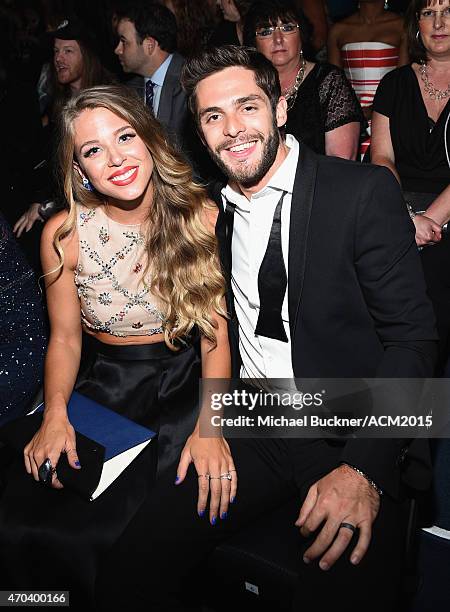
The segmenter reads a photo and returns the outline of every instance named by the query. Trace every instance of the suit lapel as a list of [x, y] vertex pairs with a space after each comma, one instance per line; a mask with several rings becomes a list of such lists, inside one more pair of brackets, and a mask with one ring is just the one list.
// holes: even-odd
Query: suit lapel
[[219, 208], [219, 212], [216, 224], [216, 234], [219, 245], [219, 250], [222, 268], [226, 284], [226, 299], [227, 311], [229, 315], [228, 325], [230, 346], [232, 361], [232, 373], [233, 377], [239, 377], [242, 363], [239, 352], [239, 332], [237, 319], [234, 307], [234, 300], [231, 283], [231, 244], [232, 220], [228, 214], [224, 212], [221, 193], [221, 185], [218, 182], [209, 192]]
[[175, 53], [171, 61], [165, 77], [161, 92], [157, 117], [159, 121], [166, 125], [170, 122], [172, 111], [173, 99], [181, 90], [180, 75], [181, 67], [184, 61], [184, 59], [179, 54]]
[[290, 218], [288, 268], [288, 304], [291, 342], [294, 338], [299, 308], [302, 295], [307, 253], [307, 244], [309, 225], [314, 196], [317, 170], [317, 156], [300, 143], [299, 157], [292, 198]]
[[216, 224], [216, 235], [218, 240], [221, 263], [226, 282], [227, 290], [227, 294], [226, 299], [228, 312], [232, 318], [234, 315], [234, 301], [231, 286], [231, 239], [230, 232], [232, 232], [231, 220], [224, 210], [222, 201], [221, 190], [221, 185], [217, 183], [214, 190], [213, 198], [218, 206], [219, 212]]

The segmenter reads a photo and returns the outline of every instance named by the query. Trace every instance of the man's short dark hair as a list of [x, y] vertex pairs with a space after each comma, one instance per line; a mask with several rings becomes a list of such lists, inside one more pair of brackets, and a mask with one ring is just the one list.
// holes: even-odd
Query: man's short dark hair
[[182, 73], [181, 79], [182, 85], [188, 97], [188, 105], [198, 123], [198, 114], [196, 94], [196, 89], [199, 82], [208, 77], [227, 68], [236, 67], [241, 67], [253, 72], [256, 84], [268, 97], [274, 113], [281, 94], [281, 89], [278, 74], [271, 62], [253, 48], [228, 45], [208, 50], [186, 61]]
[[124, 19], [128, 20], [134, 24], [136, 30], [138, 42], [141, 44], [145, 38], [150, 37], [154, 38], [158, 42], [161, 49], [169, 53], [173, 53], [176, 49], [177, 45], [177, 26], [175, 17], [169, 9], [162, 5], [152, 2], [136, 2], [119, 8], [116, 14], [118, 21]]

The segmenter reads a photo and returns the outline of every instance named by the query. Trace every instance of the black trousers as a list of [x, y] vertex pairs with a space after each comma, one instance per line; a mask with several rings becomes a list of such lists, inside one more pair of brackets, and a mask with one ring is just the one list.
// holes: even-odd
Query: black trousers
[[[297, 498], [299, 511], [310, 485], [336, 467], [339, 462], [340, 449], [322, 440], [235, 439], [229, 441], [239, 478], [237, 497], [225, 520], [219, 520], [215, 526], [210, 525], [207, 515], [198, 518], [196, 510], [198, 481], [194, 466], [190, 467], [186, 480], [180, 485], [175, 486], [176, 466], [168, 477], [159, 481], [111, 552], [98, 577], [96, 593], [98, 609], [106, 610], [123, 605], [134, 610], [171, 611], [191, 609], [182, 600], [184, 584], [198, 585], [198, 602], [200, 602], [207, 556], [217, 544], [291, 498]], [[299, 587], [293, 609], [300, 611], [313, 604], [315, 610], [326, 610], [325, 606], [332, 605], [333, 609], [390, 611], [399, 610], [397, 600], [402, 568], [402, 555], [405, 535], [402, 525], [402, 506], [383, 495], [379, 513], [373, 527], [372, 541], [368, 552], [357, 567], [349, 563], [349, 556], [356, 543], [355, 535], [346, 552], [332, 568], [325, 572], [318, 567], [318, 559], [306, 566], [302, 561], [303, 553], [315, 536], [303, 541], [298, 550]], [[219, 587], [217, 595], [219, 602], [221, 595]]]

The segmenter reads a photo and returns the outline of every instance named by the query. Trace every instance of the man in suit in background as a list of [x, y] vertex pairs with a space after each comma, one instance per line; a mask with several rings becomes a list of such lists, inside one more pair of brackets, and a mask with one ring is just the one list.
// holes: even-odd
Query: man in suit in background
[[[290, 135], [279, 131], [286, 122], [287, 101], [281, 96], [278, 75], [270, 62], [254, 50], [238, 47], [222, 47], [186, 62], [182, 80], [199, 132], [211, 156], [229, 180], [214, 196], [219, 207], [217, 231], [228, 289], [229, 332], [234, 360], [234, 376], [240, 376], [243, 389], [251, 389], [255, 379], [330, 378], [418, 378], [432, 376], [436, 352], [436, 336], [432, 306], [428, 300], [411, 222], [395, 178], [383, 168], [315, 154]], [[229, 499], [231, 474], [196, 474], [184, 456], [174, 477], [178, 486], [157, 482], [151, 501], [137, 513], [122, 542], [150, 552], [148, 564], [133, 562], [133, 585], [120, 584], [120, 561], [128, 552], [118, 544], [99, 583], [99, 593], [107, 592], [105, 603], [127, 601], [133, 590], [133, 609], [187, 610], [178, 600], [183, 580], [194, 567], [201, 585], [202, 561], [215, 544], [295, 496], [300, 511], [296, 523], [305, 539], [298, 556], [301, 577], [293, 610], [398, 611], [404, 540], [403, 481], [420, 489], [424, 484], [418, 458], [421, 442], [404, 439], [343, 439], [253, 438], [228, 438], [239, 482], [237, 500], [228, 512], [218, 512], [217, 496]], [[150, 521], [156, 526], [148, 541], [142, 542], [142, 525]], [[207, 485], [211, 493], [208, 525], [204, 496]], [[202, 502], [193, 501], [200, 486]]]
[[157, 118], [165, 127], [173, 142], [183, 148], [186, 132], [186, 125], [188, 117], [185, 94], [181, 87], [180, 74], [185, 59], [176, 52], [177, 36], [177, 27], [175, 18], [172, 12], [160, 4], [150, 2], [131, 5], [120, 10], [117, 14], [117, 31], [119, 42], [115, 50], [124, 72], [139, 75], [126, 82], [129, 86], [134, 88], [138, 94], [149, 107]]

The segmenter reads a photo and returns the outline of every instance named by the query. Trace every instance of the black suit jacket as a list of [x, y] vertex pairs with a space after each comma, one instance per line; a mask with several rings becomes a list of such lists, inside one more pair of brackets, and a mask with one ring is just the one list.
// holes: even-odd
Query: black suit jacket
[[[385, 168], [317, 155], [301, 145], [291, 205], [288, 271], [288, 298], [293, 370], [297, 378], [354, 378], [358, 377], [411, 378], [432, 376], [436, 357], [436, 336], [433, 310], [427, 295], [415, 239], [414, 226], [409, 217], [398, 184], [392, 174]], [[367, 474], [385, 491], [395, 497], [399, 497], [402, 471], [407, 484], [424, 489], [429, 483], [428, 444], [420, 439], [411, 444], [405, 439], [352, 439], [343, 444], [341, 459], [357, 467]], [[227, 223], [220, 197], [220, 191], [217, 186], [213, 196], [219, 206], [217, 229], [223, 267], [229, 284], [231, 268]], [[234, 375], [239, 377], [238, 329], [231, 296], [231, 287], [228, 283], [229, 323]]]
[[[190, 116], [188, 112], [186, 100], [186, 95], [181, 86], [180, 79], [181, 71], [184, 64], [185, 60], [180, 54], [174, 53], [166, 74], [162, 88], [159, 103], [157, 117], [159, 121], [163, 124], [172, 140], [182, 148], [184, 142], [187, 125], [190, 120]], [[143, 76], [136, 76], [128, 81], [126, 84], [134, 89], [143, 101], [145, 98], [145, 81]]]

